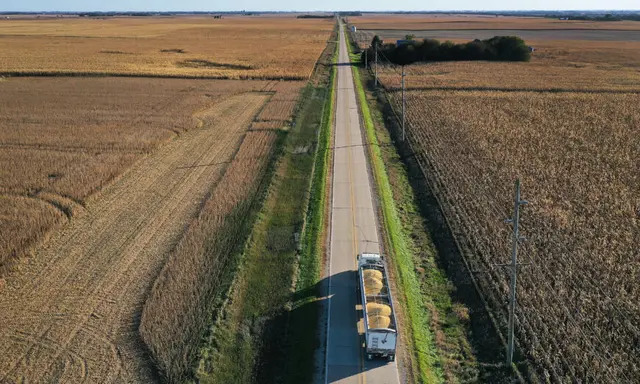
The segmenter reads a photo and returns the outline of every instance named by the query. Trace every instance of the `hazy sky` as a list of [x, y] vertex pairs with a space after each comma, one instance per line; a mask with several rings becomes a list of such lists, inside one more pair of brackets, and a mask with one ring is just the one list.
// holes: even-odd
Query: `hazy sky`
[[136, 11], [148, 10], [155, 11], [194, 11], [281, 10], [285, 11], [296, 10], [304, 11], [315, 10], [406, 10], [410, 11], [423, 10], [566, 10], [577, 9], [581, 10], [592, 9], [640, 9], [640, 0], [479, 0], [339, 0], [305, 1], [283, 0], [225, 0], [109, 0], [0, 0], [0, 11], [125, 11], [129, 10]]

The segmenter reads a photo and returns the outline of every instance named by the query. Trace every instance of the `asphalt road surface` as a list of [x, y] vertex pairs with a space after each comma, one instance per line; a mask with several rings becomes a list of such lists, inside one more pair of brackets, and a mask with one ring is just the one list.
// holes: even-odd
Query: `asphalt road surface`
[[356, 255], [365, 252], [380, 253], [377, 220], [373, 197], [373, 184], [368, 169], [366, 153], [367, 149], [364, 145], [353, 80], [344, 33], [341, 27], [340, 34], [337, 99], [334, 132], [334, 154], [331, 214], [329, 302], [328, 312], [326, 371], [326, 383], [361, 383], [376, 384], [399, 383], [396, 361], [387, 363], [386, 359], [366, 361], [364, 357], [362, 332], [363, 326], [356, 288]]

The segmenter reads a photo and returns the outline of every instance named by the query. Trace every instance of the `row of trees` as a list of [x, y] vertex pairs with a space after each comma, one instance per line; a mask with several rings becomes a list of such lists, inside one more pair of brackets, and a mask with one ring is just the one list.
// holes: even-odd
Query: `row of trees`
[[381, 54], [394, 64], [405, 65], [417, 62], [444, 61], [481, 60], [498, 61], [529, 61], [531, 56], [530, 49], [521, 38], [513, 36], [498, 36], [485, 40], [474, 40], [470, 42], [459, 44], [448, 41], [442, 43], [434, 39], [425, 39], [421, 41], [414, 40], [412, 36], [408, 35], [407, 39], [398, 44], [383, 44], [381, 39], [376, 35], [366, 53], [362, 53], [364, 59], [371, 61], [374, 57], [374, 50], [376, 46]]

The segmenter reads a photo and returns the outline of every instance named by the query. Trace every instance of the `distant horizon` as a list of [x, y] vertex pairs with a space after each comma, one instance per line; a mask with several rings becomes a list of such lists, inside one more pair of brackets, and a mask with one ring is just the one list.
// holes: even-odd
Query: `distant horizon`
[[[212, 2], [208, 0], [49, 0], [2, 0], [0, 12], [28, 12], [32, 13], [49, 12], [69, 13], [90, 12], [213, 12], [289, 12], [293, 13], [308, 12], [347, 12], [351, 11], [366, 12], [440, 12], [444, 13], [461, 12], [599, 12], [613, 11], [628, 12], [640, 11], [638, 0], [546, 0], [486, 0], [480, 3], [470, 0], [431, 0], [427, 3], [421, 0], [395, 0], [392, 4], [385, 0], [325, 0], [320, 4], [313, 2], [301, 2], [297, 0], [272, 0], [266, 1], [250, 0], [218, 1]], [[390, 9], [391, 4], [394, 9]]]
[[6, 14], [14, 12], [17, 13], [27, 13], [31, 14], [44, 13], [71, 14], [92, 12], [99, 13], [130, 13], [134, 12], [141, 13], [331, 13], [344, 12], [379, 13], [392, 13], [396, 14], [405, 13], [412, 13], [416, 14], [425, 13], [498, 13], [502, 12], [507, 13], [530, 12], [602, 12], [640, 12], [640, 8], [636, 9], [516, 9], [456, 9], [422, 10], [317, 10], [268, 10], [252, 9], [230, 10], [163, 10], [149, 9], [145, 10], [137, 9], [94, 9], [72, 10], [4, 10], [0, 9], [0, 13]]

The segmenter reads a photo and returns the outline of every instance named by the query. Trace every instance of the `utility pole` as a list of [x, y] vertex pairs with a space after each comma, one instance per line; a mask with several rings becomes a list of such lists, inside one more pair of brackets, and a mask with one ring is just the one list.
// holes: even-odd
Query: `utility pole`
[[374, 42], [375, 52], [375, 76], [374, 74], [375, 79], [374, 83], [374, 87], [377, 88], [378, 84], [378, 75], [377, 77], [378, 71], [378, 57], [377, 50], [378, 46], [377, 42]]
[[365, 51], [365, 69], [368, 69], [368, 61], [367, 56], [368, 48], [366, 48]]
[[405, 113], [406, 109], [405, 102], [405, 67], [406, 66], [402, 65], [402, 75], [401, 79], [402, 91], [402, 140], [404, 143], [405, 139]]
[[512, 247], [511, 264], [510, 264], [512, 276], [511, 275], [509, 310], [509, 321], [507, 355], [507, 364], [510, 368], [513, 362], [514, 344], [515, 309], [516, 307], [516, 296], [517, 272], [518, 268], [517, 257], [518, 245], [520, 241], [525, 239], [519, 236], [520, 206], [528, 204], [528, 202], [520, 199], [520, 180], [516, 178], [515, 185], [514, 208], [514, 215], [512, 219], [508, 219], [507, 222], [513, 224]]

